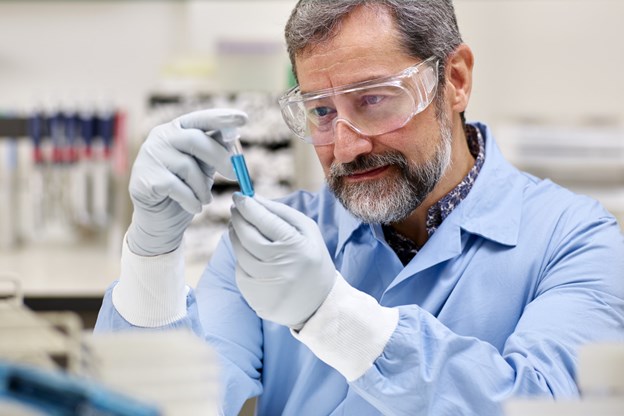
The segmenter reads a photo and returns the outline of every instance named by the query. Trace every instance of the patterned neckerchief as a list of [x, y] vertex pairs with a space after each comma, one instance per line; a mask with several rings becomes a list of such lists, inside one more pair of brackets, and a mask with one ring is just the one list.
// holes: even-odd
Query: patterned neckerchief
[[[483, 165], [485, 158], [485, 146], [483, 138], [479, 130], [475, 126], [467, 125], [466, 130], [467, 141], [470, 153], [475, 157], [475, 162], [472, 168], [459, 184], [446, 195], [428, 209], [426, 221], [426, 230], [430, 238], [444, 220], [463, 199], [467, 196], [473, 185]], [[416, 243], [402, 235], [390, 226], [384, 225], [383, 230], [386, 241], [398, 256], [405, 266], [417, 253], [420, 248]]]

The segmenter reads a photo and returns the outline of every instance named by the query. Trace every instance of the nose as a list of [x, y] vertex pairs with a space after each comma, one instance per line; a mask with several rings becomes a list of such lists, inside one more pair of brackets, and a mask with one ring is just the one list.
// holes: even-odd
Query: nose
[[348, 122], [346, 120], [338, 119], [334, 125], [334, 134], [335, 138], [334, 143], [334, 157], [336, 162], [341, 163], [348, 163], [352, 161], [359, 155], [370, 153], [372, 150], [372, 143], [371, 138], [360, 133]]

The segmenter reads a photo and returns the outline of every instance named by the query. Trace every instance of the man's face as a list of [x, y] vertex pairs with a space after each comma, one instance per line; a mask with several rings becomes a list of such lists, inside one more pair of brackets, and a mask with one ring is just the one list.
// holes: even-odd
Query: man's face
[[[406, 218], [418, 207], [434, 188], [450, 162], [451, 134], [450, 121], [445, 113], [437, 120], [435, 100], [426, 110], [418, 114], [403, 127], [388, 133], [372, 137], [360, 135], [343, 122], [336, 123], [334, 143], [315, 147], [329, 186], [344, 206], [352, 213], [366, 222], [387, 224], [400, 221]], [[344, 20], [337, 36], [328, 42], [306, 50], [296, 61], [298, 78], [302, 92], [310, 92], [396, 74], [419, 61], [403, 52], [399, 44], [391, 15], [381, 8], [377, 14], [364, 7], [360, 7]], [[439, 89], [438, 95], [445, 93]]]

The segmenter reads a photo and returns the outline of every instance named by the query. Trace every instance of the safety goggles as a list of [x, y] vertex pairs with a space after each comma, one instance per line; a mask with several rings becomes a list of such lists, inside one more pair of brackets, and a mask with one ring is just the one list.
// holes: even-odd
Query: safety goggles
[[438, 80], [438, 58], [432, 57], [410, 67], [395, 75], [302, 94], [298, 86], [289, 90], [279, 99], [282, 115], [286, 123], [296, 136], [313, 145], [326, 145], [334, 142], [335, 130], [338, 122], [343, 122], [359, 134], [366, 136], [376, 136], [396, 130], [404, 126], [417, 114], [426, 109], [436, 95]]

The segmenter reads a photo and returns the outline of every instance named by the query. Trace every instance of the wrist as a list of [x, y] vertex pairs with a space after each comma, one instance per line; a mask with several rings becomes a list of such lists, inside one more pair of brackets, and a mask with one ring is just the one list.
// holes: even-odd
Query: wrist
[[335, 283], [325, 301], [299, 332], [292, 331], [293, 335], [311, 349], [316, 356], [343, 374], [348, 381], [353, 381], [365, 373], [382, 353], [384, 348], [394, 331], [398, 323], [399, 313], [398, 309], [381, 306], [373, 297], [350, 286], [338, 272]]
[[124, 236], [124, 242], [122, 250], [120, 278], [112, 293], [112, 301], [115, 308], [125, 320], [135, 326], [144, 327], [157, 327], [172, 323], [186, 316], [186, 297], [188, 290], [185, 284], [183, 250], [179, 248], [167, 254], [147, 257], [137, 255], [131, 252]]

